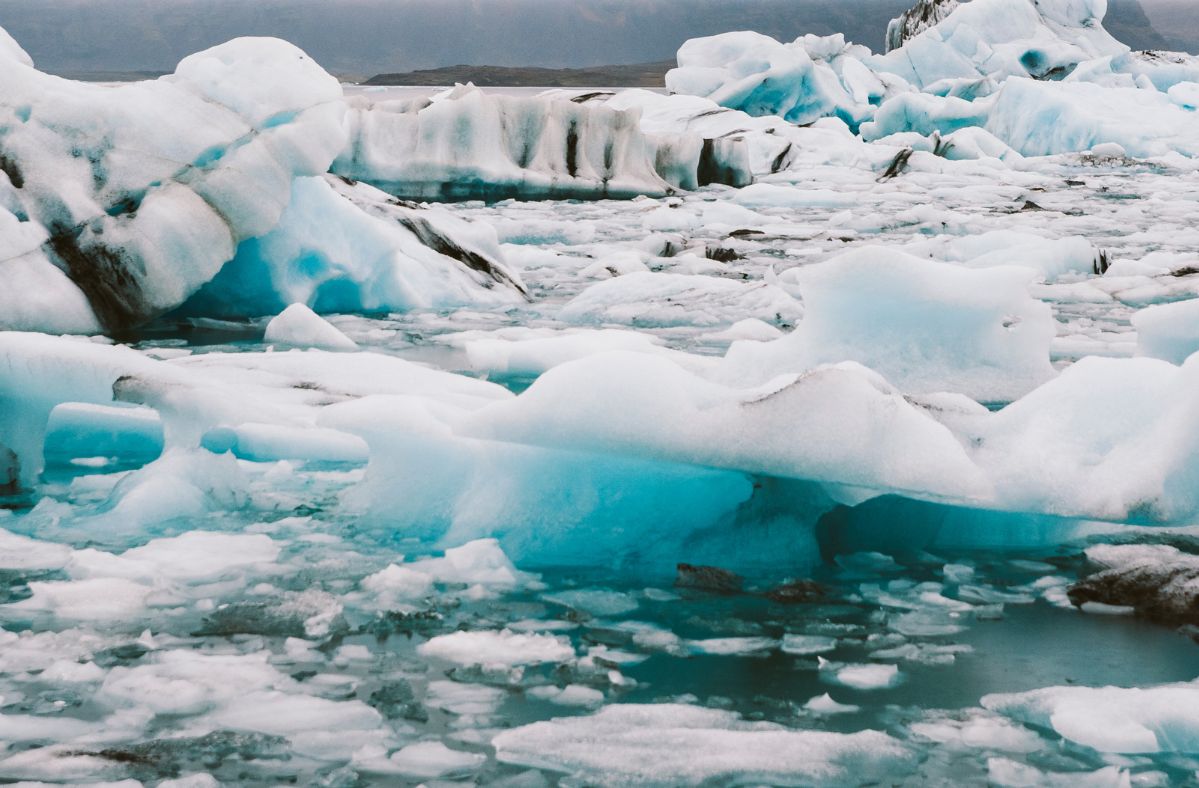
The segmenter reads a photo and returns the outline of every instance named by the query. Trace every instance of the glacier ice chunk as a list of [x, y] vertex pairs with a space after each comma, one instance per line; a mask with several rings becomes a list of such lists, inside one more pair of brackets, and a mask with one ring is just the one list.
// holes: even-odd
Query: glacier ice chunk
[[358, 346], [349, 337], [315, 313], [304, 304], [296, 303], [288, 307], [268, 323], [265, 332], [264, 341], [273, 344], [347, 351], [356, 350]]
[[[729, 780], [752, 780], [777, 785], [808, 785], [887, 777], [907, 771], [912, 762], [908, 750], [891, 736], [870, 730], [849, 734], [790, 729], [774, 724], [745, 722], [732, 712], [675, 704], [616, 704], [587, 717], [560, 718], [532, 724], [501, 733], [491, 741], [501, 762], [562, 771], [599, 785], [648, 784], [700, 785]], [[652, 747], [654, 758], [642, 757]]]
[[293, 303], [301, 303], [320, 313], [403, 311], [408, 309], [473, 304], [499, 304], [520, 302], [527, 292], [518, 275], [507, 266], [494, 231], [487, 224], [467, 222], [441, 209], [402, 204], [377, 189], [332, 176], [294, 179], [289, 205], [270, 232], [241, 244], [235, 258], [181, 308], [184, 314], [223, 317], [270, 315]]
[[[662, 196], [677, 188], [690, 189], [712, 182], [744, 183], [753, 176], [738, 170], [735, 152], [713, 149], [733, 144], [682, 132], [652, 135], [641, 130], [638, 111], [574, 101], [557, 96], [514, 96], [485, 93], [471, 85], [460, 85], [429, 100], [386, 100], [372, 103], [366, 96], [350, 100], [350, 143], [333, 164], [333, 172], [374, 185], [402, 198], [427, 200], [500, 199], [578, 199], [627, 198], [639, 195]], [[734, 165], [729, 170], [712, 164]]]
[[729, 378], [763, 380], [777, 373], [809, 370], [821, 364], [851, 360], [868, 366], [908, 393], [955, 391], [983, 401], [1003, 401], [1017, 398], [1053, 376], [1048, 351], [1056, 330], [1048, 306], [1029, 295], [1029, 284], [1036, 276], [1026, 268], [999, 266], [974, 270], [921, 259], [896, 250], [868, 247], [846, 253], [826, 262], [787, 271], [783, 283], [793, 283], [804, 303], [804, 318], [793, 333], [772, 343], [735, 342], [725, 361]]
[[1199, 299], [1174, 303], [1150, 306], [1137, 312], [1132, 318], [1132, 322], [1137, 331], [1137, 354], [1166, 360], [1181, 365], [1192, 353], [1199, 352]]
[[705, 97], [720, 105], [756, 116], [779, 116], [789, 122], [804, 125], [824, 117], [837, 116], [853, 127], [870, 114], [869, 100], [879, 98], [886, 91], [885, 84], [860, 64], [860, 59], [870, 53], [865, 48], [847, 45], [842, 35], [820, 38], [810, 35], [787, 45], [760, 33], [741, 31], [688, 40], [678, 51], [678, 67], [666, 74], [666, 85], [671, 92]]
[[981, 700], [984, 707], [1029, 725], [1051, 729], [1067, 740], [1106, 753], [1146, 753], [1167, 752], [1194, 753], [1199, 750], [1199, 687], [1192, 683], [1137, 688], [1109, 687], [1050, 687], [1022, 693], [988, 695]]
[[523, 633], [502, 630], [498, 631], [463, 631], [437, 636], [417, 647], [420, 654], [465, 666], [479, 665], [488, 668], [501, 668], [548, 663], [560, 663], [572, 661], [576, 654], [567, 639], [549, 634]]
[[[60, 309], [46, 309], [46, 323], [33, 325], [27, 310], [0, 300], [0, 326], [93, 331], [96, 324], [110, 330], [130, 327], [177, 306], [232, 258], [237, 243], [270, 230], [288, 204], [293, 177], [323, 173], [346, 141], [340, 85], [296, 47], [276, 39], [238, 39], [185, 58], [173, 74], [157, 80], [112, 86], [74, 82], [38, 72], [19, 57], [0, 55], [7, 78], [0, 113], [26, 122], [5, 123], [5, 171], [16, 205], [0, 211], [0, 216], [18, 210], [25, 226], [43, 235], [2, 264], [43, 300], [53, 293]], [[82, 309], [81, 293], [91, 310]]]

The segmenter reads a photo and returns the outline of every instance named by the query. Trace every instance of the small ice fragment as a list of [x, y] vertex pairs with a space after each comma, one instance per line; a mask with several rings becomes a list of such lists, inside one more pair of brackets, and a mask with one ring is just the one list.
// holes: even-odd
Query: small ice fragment
[[433, 579], [427, 574], [415, 570], [409, 567], [395, 564], [391, 564], [384, 569], [366, 577], [361, 581], [362, 588], [378, 596], [383, 600], [404, 599], [417, 599], [425, 596], [432, 591]]
[[500, 631], [461, 631], [435, 637], [418, 647], [418, 652], [423, 656], [436, 658], [466, 666], [479, 665], [486, 667], [508, 667], [539, 664], [569, 662], [574, 656], [574, 650], [566, 639], [546, 634], [526, 634], [504, 630]]
[[391, 764], [404, 774], [415, 778], [426, 779], [459, 776], [478, 768], [486, 762], [486, 756], [476, 753], [470, 753], [451, 749], [439, 741], [416, 742], [399, 750], [389, 758]]
[[945, 578], [946, 582], [957, 584], [966, 583], [972, 581], [975, 575], [975, 569], [969, 565], [949, 563], [944, 565], [942, 572]]
[[528, 692], [530, 696], [556, 704], [565, 706], [588, 707], [600, 706], [605, 698], [601, 691], [583, 685], [571, 684], [564, 688], [549, 686], [532, 687]]
[[1127, 155], [1124, 147], [1116, 143], [1111, 142], [1096, 144], [1091, 148], [1091, 152], [1094, 156], [1102, 158], [1123, 158]]
[[692, 652], [698, 654], [726, 656], [735, 656], [759, 654], [778, 648], [779, 641], [772, 638], [760, 637], [727, 637], [688, 641], [687, 645]]
[[342, 351], [358, 350], [358, 346], [342, 332], [303, 304], [295, 303], [285, 309], [268, 323], [265, 332], [264, 341], [269, 344]]
[[889, 688], [897, 684], [900, 678], [900, 673], [897, 665], [873, 664], [856, 664], [834, 663], [818, 657], [822, 679], [858, 690], [869, 690]]
[[833, 650], [837, 647], [837, 639], [830, 637], [814, 635], [786, 634], [783, 639], [781, 649], [785, 653], [796, 655], [813, 655], [826, 653]]
[[1119, 616], [1124, 615], [1133, 615], [1135, 612], [1135, 608], [1131, 606], [1114, 605], [1097, 602], [1086, 602], [1078, 607], [1082, 612], [1090, 614]]
[[827, 715], [849, 713], [854, 713], [860, 710], [860, 706], [849, 704], [842, 704], [836, 701], [827, 693], [810, 699], [805, 705], [805, 709], [815, 713]]

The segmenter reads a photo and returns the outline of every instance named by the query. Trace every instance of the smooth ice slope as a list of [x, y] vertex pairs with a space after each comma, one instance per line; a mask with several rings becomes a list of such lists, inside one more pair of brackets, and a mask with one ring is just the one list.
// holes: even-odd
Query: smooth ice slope
[[1199, 513], [1199, 485], [1194, 460], [1199, 451], [1199, 409], [1191, 393], [1199, 378], [1199, 357], [1180, 367], [1154, 359], [1109, 359], [1090, 356], [1068, 367], [1061, 375], [995, 414], [984, 417], [964, 432], [976, 441], [975, 460], [988, 468], [997, 486], [997, 497], [1014, 511], [1043, 512], [1116, 521], [1185, 522]]
[[1087, 151], [1102, 145], [1116, 144], [1132, 157], [1162, 156], [1172, 151], [1191, 157], [1199, 156], [1199, 114], [1173, 104], [1167, 95], [1152, 89], [1128, 87], [1109, 87], [1085, 83], [1042, 82], [1026, 79], [1011, 79], [1004, 83], [986, 116], [984, 128], [1026, 156], [1042, 156], [1068, 151]]
[[972, 496], [985, 488], [959, 447], [943, 427], [909, 404], [880, 377], [852, 363], [819, 368], [804, 375], [782, 375], [755, 389], [728, 387], [704, 380], [667, 359], [641, 354], [612, 352], [565, 364], [546, 373], [521, 397], [471, 414], [461, 429], [476, 436], [535, 445], [557, 445], [792, 478], [823, 481], [876, 489], [910, 490], [920, 488], [934, 495]]

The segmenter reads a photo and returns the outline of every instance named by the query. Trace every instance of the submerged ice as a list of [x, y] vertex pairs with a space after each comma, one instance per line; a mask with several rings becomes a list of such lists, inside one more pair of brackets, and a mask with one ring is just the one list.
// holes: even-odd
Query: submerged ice
[[511, 96], [466, 86], [418, 99], [343, 87], [291, 44], [244, 38], [194, 55], [163, 79], [112, 87], [49, 77], [1, 30], [0, 34], [0, 504], [0, 781], [166, 785], [470, 783], [485, 784], [1173, 784], [1199, 775], [1193, 643], [1161, 625], [1195, 636], [1197, 591], [1199, 268], [1192, 196], [1199, 181], [1194, 57], [1130, 51], [1102, 29], [1102, 0], [924, 0], [892, 25], [882, 55], [833, 35], [783, 43], [749, 32], [687, 42], [663, 94], [644, 90]]

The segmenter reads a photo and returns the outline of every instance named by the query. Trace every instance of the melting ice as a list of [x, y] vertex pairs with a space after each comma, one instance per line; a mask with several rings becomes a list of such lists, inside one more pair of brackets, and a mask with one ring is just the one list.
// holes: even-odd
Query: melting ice
[[885, 54], [830, 35], [781, 42], [747, 31], [687, 42], [663, 93], [637, 90], [509, 95], [464, 86], [425, 96], [343, 87], [299, 49], [276, 39], [239, 39], [192, 56], [162, 79], [110, 87], [46, 75], [0, 30], [0, 768], [0, 781], [179, 786], [306, 784], [670, 785], [685, 784], [1182, 784], [1199, 778], [1199, 531], [1199, 236], [1193, 222], [1199, 178], [1199, 59], [1178, 53], [1132, 52], [1103, 30], [1104, 0], [925, 0], [891, 25]]

